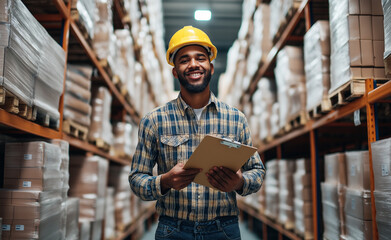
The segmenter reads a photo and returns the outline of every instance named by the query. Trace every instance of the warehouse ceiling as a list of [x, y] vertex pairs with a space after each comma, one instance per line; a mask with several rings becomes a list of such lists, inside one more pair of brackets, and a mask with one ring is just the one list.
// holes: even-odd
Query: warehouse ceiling
[[[181, 0], [162, 0], [163, 6], [166, 48], [171, 37], [175, 32], [184, 26], [189, 25], [199, 28], [206, 32], [210, 38], [212, 42], [218, 49], [218, 54], [214, 64], [215, 68], [215, 72], [211, 84], [211, 88], [214, 93], [218, 95], [217, 87], [219, 74], [225, 71], [227, 53], [233, 42], [237, 37], [241, 22], [243, 1], [239, 0], [203, 0], [193, 1], [189, 0], [185, 1]], [[210, 21], [196, 21], [194, 18], [194, 11], [199, 10], [210, 10], [212, 13], [212, 17]], [[179, 90], [178, 84], [175, 90]]]

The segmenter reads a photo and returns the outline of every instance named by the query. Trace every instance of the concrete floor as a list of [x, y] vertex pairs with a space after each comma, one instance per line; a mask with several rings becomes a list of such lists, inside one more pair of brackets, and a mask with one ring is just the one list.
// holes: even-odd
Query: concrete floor
[[[239, 224], [241, 235], [242, 240], [260, 240], [253, 232], [249, 230], [246, 223], [242, 221], [240, 221]], [[154, 238], [155, 232], [157, 227], [157, 223], [154, 223], [149, 230], [145, 232], [146, 233], [142, 236], [141, 240], [153, 240]]]

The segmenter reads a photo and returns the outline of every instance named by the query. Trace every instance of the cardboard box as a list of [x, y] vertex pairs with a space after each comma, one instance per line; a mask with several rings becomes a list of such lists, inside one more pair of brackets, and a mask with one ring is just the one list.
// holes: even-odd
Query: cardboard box
[[308, 159], [303, 158], [301, 159], [297, 159], [296, 162], [296, 173], [298, 172], [311, 173], [311, 163], [310, 159], [306, 158]]
[[382, 41], [373, 41], [373, 46], [374, 62], [374, 66], [377, 67], [384, 67], [383, 52], [384, 54], [384, 40], [380, 40]]
[[[382, 4], [381, 0], [374, 0], [370, 1], [367, 1], [372, 3], [371, 9], [372, 11], [371, 10], [372, 15], [380, 16], [383, 15], [383, 11]], [[366, 0], [362, 0], [360, 1], [364, 1]]]
[[345, 211], [346, 215], [348, 215], [365, 221], [372, 220], [372, 208], [370, 191], [366, 191], [356, 190], [348, 188], [346, 188], [346, 192]]
[[373, 40], [378, 41], [384, 41], [385, 38], [384, 33], [384, 16], [372, 16], [372, 32]]
[[105, 198], [80, 198], [79, 201], [79, 217], [82, 219], [86, 219], [92, 221], [101, 220], [104, 218], [104, 214]]
[[344, 153], [333, 153], [335, 154], [331, 154], [325, 155], [325, 182], [332, 184], [338, 184], [345, 185], [347, 184], [346, 175], [346, 162]]
[[347, 186], [350, 188], [360, 190], [370, 190], [369, 161], [368, 151], [352, 151], [345, 153], [346, 159], [347, 173], [348, 171], [347, 180]]
[[44, 192], [40, 191], [22, 190], [8, 189], [0, 189], [0, 201], [2, 205], [28, 206], [39, 204], [49, 201], [54, 201], [61, 200], [61, 192], [60, 190], [52, 191], [48, 191]]
[[322, 181], [321, 186], [322, 202], [326, 203], [337, 208], [338, 206], [338, 196], [337, 185], [324, 182], [323, 183]]
[[92, 221], [91, 224], [91, 230], [90, 234], [91, 238], [89, 239], [94, 240], [101, 240], [103, 224], [103, 220], [98, 220], [100, 221]]
[[359, 18], [360, 37], [360, 40], [372, 40], [373, 38], [372, 20], [372, 16], [368, 15], [360, 15]]
[[[296, 211], [300, 212], [297, 214], [298, 216], [307, 217], [312, 217], [313, 215], [313, 206], [311, 201], [304, 201], [300, 199], [296, 198], [294, 200], [294, 209], [295, 213]], [[296, 214], [295, 215], [296, 217]]]
[[3, 187], [7, 189], [19, 189], [32, 190], [47, 191], [59, 189], [62, 187], [62, 183], [61, 178], [36, 179], [30, 178], [21, 178], [17, 179], [11, 178], [5, 178], [4, 180]]
[[323, 217], [324, 227], [324, 237], [327, 239], [339, 239], [341, 233], [340, 228], [339, 210], [338, 207], [332, 205], [327, 202], [322, 202]]
[[374, 66], [374, 58], [373, 45], [373, 41], [371, 40], [360, 40], [361, 54], [361, 62], [362, 66]]
[[356, 239], [371, 240], [373, 239], [372, 232], [372, 221], [367, 221], [361, 220], [357, 218], [346, 215], [346, 227], [347, 235], [348, 239]]
[[26, 143], [6, 143], [5, 150], [4, 163], [4, 167], [7, 168], [33, 167], [44, 167], [54, 169], [59, 169], [61, 161], [61, 151], [59, 147], [55, 145], [44, 142], [28, 142]]
[[90, 240], [91, 225], [91, 221], [86, 220], [84, 219], [80, 219], [79, 222], [79, 239], [82, 240]]
[[65, 203], [66, 205], [66, 239], [77, 239], [79, 235], [79, 229], [78, 225], [79, 219], [79, 198], [68, 198]]
[[349, 40], [360, 40], [361, 36], [360, 35], [360, 21], [359, 16], [355, 15], [349, 15], [348, 17], [347, 15], [348, 21], [348, 30], [349, 32], [345, 34], [349, 34]]
[[372, 159], [374, 176], [375, 188], [376, 192], [391, 192], [391, 137], [386, 139], [381, 140], [371, 143], [372, 151]]

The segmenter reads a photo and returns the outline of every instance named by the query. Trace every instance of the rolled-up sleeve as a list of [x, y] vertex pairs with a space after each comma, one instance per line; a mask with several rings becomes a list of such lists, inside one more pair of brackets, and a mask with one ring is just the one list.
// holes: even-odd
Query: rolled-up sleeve
[[[237, 191], [237, 193], [243, 196], [249, 195], [249, 194], [257, 192], [261, 187], [265, 176], [266, 170], [257, 151], [243, 166], [241, 169], [243, 173], [244, 183], [243, 187], [241, 191]], [[248, 125], [246, 120], [244, 117], [243, 123], [243, 127], [241, 133], [241, 139], [244, 144], [252, 146], [252, 142]]]
[[137, 148], [132, 160], [131, 169], [129, 176], [129, 180], [130, 186], [134, 193], [138, 196], [143, 200], [149, 201], [156, 200], [162, 196], [160, 185], [161, 176], [153, 176], [153, 169], [156, 163], [157, 155], [157, 141], [155, 127], [152, 121], [147, 114], [142, 120], [139, 127]]

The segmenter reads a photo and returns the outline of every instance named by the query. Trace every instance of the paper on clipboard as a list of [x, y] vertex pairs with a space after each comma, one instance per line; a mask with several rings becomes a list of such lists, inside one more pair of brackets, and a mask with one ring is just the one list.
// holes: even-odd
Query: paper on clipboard
[[229, 140], [209, 135], [204, 137], [204, 138], [186, 163], [184, 168], [202, 168], [202, 172], [196, 175], [194, 182], [201, 184], [205, 186], [213, 188], [207, 179], [206, 174], [209, 169], [214, 166], [223, 166], [229, 168], [235, 172], [240, 169], [249, 158], [258, 150], [254, 147], [242, 144]]

